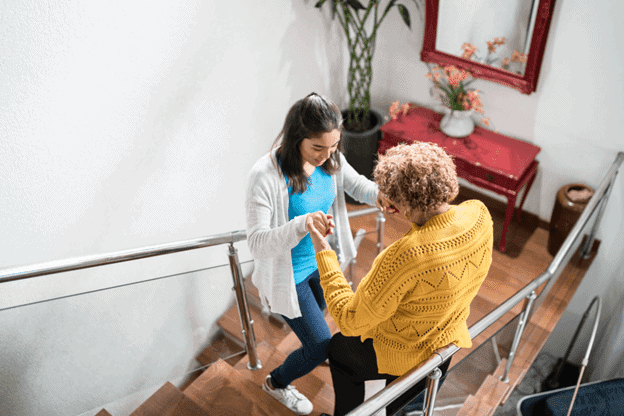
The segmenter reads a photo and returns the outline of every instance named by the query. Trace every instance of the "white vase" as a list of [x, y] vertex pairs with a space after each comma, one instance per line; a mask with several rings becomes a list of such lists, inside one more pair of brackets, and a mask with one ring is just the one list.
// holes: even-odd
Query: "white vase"
[[469, 136], [474, 131], [475, 125], [472, 117], [473, 109], [461, 111], [457, 110], [452, 110], [448, 108], [444, 108], [444, 112], [445, 114], [441, 120], [440, 125], [440, 130], [448, 136], [456, 138], [463, 138]]

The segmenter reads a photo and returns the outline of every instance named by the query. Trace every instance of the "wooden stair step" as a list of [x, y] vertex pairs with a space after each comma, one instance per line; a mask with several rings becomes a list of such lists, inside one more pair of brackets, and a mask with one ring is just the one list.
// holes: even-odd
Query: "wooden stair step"
[[487, 406], [495, 408], [499, 405], [500, 399], [510, 388], [509, 384], [501, 381], [498, 376], [493, 375], [489, 375], [484, 382], [480, 388], [475, 396], [479, 398], [481, 402], [486, 404]]
[[[292, 383], [300, 393], [304, 395], [313, 403], [315, 412], [321, 413], [325, 412], [330, 414], [333, 413], [333, 406], [334, 396], [329, 366], [325, 364], [321, 364], [315, 368], [312, 372], [296, 380]], [[258, 346], [257, 353], [262, 365], [262, 370], [251, 371], [247, 367], [248, 357], [245, 357], [234, 366], [242, 375], [258, 386], [262, 385], [266, 377], [271, 371], [279, 366], [283, 363], [288, 355], [272, 347], [269, 344], [263, 343]]]
[[184, 395], [177, 403], [174, 408], [167, 413], [167, 416], [209, 416], [212, 414], [209, 410], [203, 409], [193, 400], [189, 396]]
[[237, 416], [254, 413], [255, 415], [270, 416], [274, 415], [281, 416], [292, 416], [292, 412], [282, 405], [223, 360], [219, 360], [213, 364], [183, 392], [200, 407], [212, 415], [227, 416]]
[[219, 359], [223, 359], [231, 365], [235, 365], [245, 352], [245, 345], [238, 339], [224, 331], [220, 330], [210, 343], [195, 359], [203, 366], [207, 366], [215, 362]]
[[493, 408], [483, 404], [474, 396], [470, 395], [465, 401], [463, 406], [456, 415], [459, 416], [489, 416], [493, 414], [494, 410]]
[[485, 379], [474, 395], [469, 395], [461, 409], [458, 415], [466, 416], [470, 415], [474, 416], [479, 415], [492, 415], [498, 406], [500, 398], [504, 395], [509, 388], [509, 384], [500, 381], [500, 377], [504, 374], [504, 370], [507, 363], [507, 359], [502, 359], [495, 371], [492, 375], [487, 375]]
[[184, 394], [179, 389], [169, 382], [167, 382], [135, 410], [129, 416], [166, 416], [177, 406], [178, 402], [184, 398]]
[[[493, 375], [488, 375], [483, 383], [477, 392], [473, 397], [472, 401], [476, 401], [477, 403], [476, 407], [469, 413], [465, 413], [466, 416], [469, 415], [484, 415], [489, 416], [493, 415], [498, 405], [500, 397], [506, 392], [509, 387], [508, 384], [501, 382], [498, 377]], [[459, 414], [465, 414], [460, 412]]]
[[[273, 319], [266, 319], [257, 307], [250, 305], [250, 314], [254, 324], [253, 326], [256, 340], [259, 342], [264, 341], [271, 343], [275, 346], [292, 330], [287, 326], [282, 326], [281, 323]], [[218, 321], [218, 326], [230, 335], [244, 344], [244, 339], [237, 305], [235, 303]]]
[[103, 409], [99, 411], [95, 416], [113, 416], [105, 409]]

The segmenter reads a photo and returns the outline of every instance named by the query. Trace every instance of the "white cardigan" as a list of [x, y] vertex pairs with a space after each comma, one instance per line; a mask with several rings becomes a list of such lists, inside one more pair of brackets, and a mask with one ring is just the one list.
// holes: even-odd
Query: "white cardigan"
[[[291, 251], [307, 233], [305, 229], [305, 215], [299, 216], [290, 221], [288, 217], [288, 187], [284, 176], [278, 166], [274, 150], [259, 159], [252, 168], [246, 181], [246, 211], [247, 239], [250, 250], [254, 258], [254, 270], [252, 276], [252, 281], [259, 291], [262, 304], [269, 307], [271, 312], [281, 314], [291, 319], [301, 316], [293, 274]], [[330, 236], [330, 243], [337, 250], [340, 261], [356, 254], [348, 219], [344, 194], [345, 190], [353, 199], [375, 206], [378, 190], [376, 184], [354, 170], [340, 153], [341, 169], [332, 176], [336, 191], [334, 202], [329, 212], [333, 217], [335, 225], [334, 234]]]

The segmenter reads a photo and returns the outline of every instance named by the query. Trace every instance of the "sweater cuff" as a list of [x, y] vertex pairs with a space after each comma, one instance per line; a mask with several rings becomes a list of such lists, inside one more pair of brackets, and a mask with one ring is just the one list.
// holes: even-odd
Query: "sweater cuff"
[[316, 259], [318, 268], [321, 279], [330, 272], [335, 271], [341, 272], [339, 263], [335, 251], [331, 250], [327, 250], [316, 253]]
[[297, 233], [299, 240], [300, 240], [305, 237], [308, 233], [306, 229], [306, 222], [307, 214], [303, 214], [305, 215], [298, 216], [293, 219], [294, 221], [298, 222], [297, 229]]

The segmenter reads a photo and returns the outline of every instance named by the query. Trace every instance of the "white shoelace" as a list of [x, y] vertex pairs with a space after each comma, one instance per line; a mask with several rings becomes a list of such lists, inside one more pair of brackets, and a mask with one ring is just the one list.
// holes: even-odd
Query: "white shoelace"
[[289, 385], [284, 389], [288, 391], [289, 391], [294, 395], [297, 400], [307, 400], [307, 398], [297, 390], [295, 386]]

